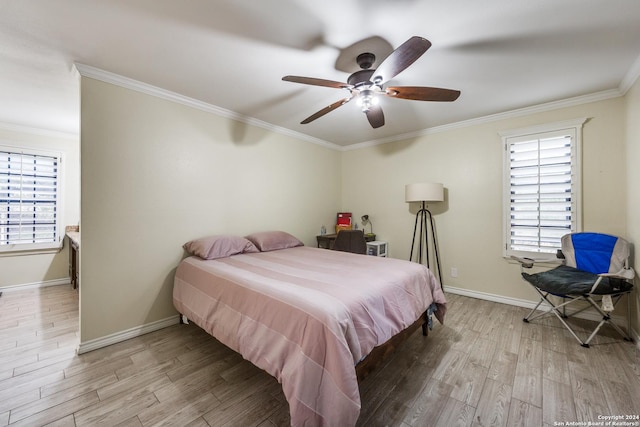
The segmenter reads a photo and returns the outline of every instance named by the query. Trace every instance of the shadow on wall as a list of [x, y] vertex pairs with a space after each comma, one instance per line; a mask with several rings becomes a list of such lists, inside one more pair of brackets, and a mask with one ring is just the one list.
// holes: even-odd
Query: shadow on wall
[[268, 99], [251, 105], [246, 108], [241, 109], [240, 113], [245, 119], [237, 119], [229, 121], [231, 122], [229, 131], [232, 142], [238, 145], [254, 145], [258, 143], [272, 132], [251, 124], [251, 118], [258, 112], [275, 108], [287, 101], [296, 98], [304, 92], [303, 89], [296, 89], [284, 95]]
[[417, 144], [420, 137], [412, 137], [400, 141], [388, 143], [379, 144], [375, 146], [376, 151], [384, 156], [391, 156], [395, 154], [399, 153], [411, 147], [412, 145]]
[[[154, 302], [150, 308], [147, 316], [144, 321], [144, 325], [158, 321], [158, 318], [152, 318], [154, 313], [161, 312], [166, 310], [167, 301], [170, 301], [171, 306], [173, 306], [173, 298], [172, 300], [174, 279], [177, 268], [177, 266], [169, 271], [163, 281], [162, 285], [158, 290]], [[179, 313], [174, 309], [176, 315]]]
[[268, 137], [269, 131], [257, 127], [239, 120], [230, 120], [229, 131], [232, 142], [237, 145], [249, 146], [258, 144], [264, 139]]

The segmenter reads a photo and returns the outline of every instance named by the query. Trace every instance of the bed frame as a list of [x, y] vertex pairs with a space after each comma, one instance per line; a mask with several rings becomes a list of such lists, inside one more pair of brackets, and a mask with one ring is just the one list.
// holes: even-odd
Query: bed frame
[[[358, 383], [362, 382], [366, 377], [391, 356], [400, 345], [404, 342], [421, 326], [423, 336], [428, 336], [428, 312], [424, 312], [414, 323], [391, 338], [386, 342], [376, 347], [363, 359], [355, 366]], [[180, 323], [185, 324], [189, 324], [188, 318], [184, 315], [180, 313]]]
[[371, 373], [394, 353], [396, 349], [405, 341], [421, 326], [423, 336], [428, 336], [428, 313], [424, 312], [415, 322], [408, 327], [392, 337], [386, 342], [376, 347], [361, 361], [356, 366], [356, 372], [358, 383], [360, 383]]

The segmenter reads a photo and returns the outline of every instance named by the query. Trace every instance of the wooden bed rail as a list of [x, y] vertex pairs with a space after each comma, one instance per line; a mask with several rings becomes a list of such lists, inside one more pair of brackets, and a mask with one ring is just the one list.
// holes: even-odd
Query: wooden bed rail
[[[362, 382], [365, 378], [393, 354], [398, 346], [408, 339], [419, 327], [422, 327], [422, 336], [428, 336], [428, 313], [424, 312], [415, 322], [405, 329], [401, 331], [386, 342], [376, 347], [362, 360], [355, 366], [358, 383]], [[189, 324], [187, 317], [181, 313], [180, 318], [180, 324]]]
[[397, 347], [406, 340], [421, 326], [423, 336], [428, 336], [428, 313], [425, 312], [411, 325], [394, 336], [386, 342], [376, 347], [361, 361], [355, 366], [357, 378], [359, 383], [363, 380], [380, 365], [391, 356]]

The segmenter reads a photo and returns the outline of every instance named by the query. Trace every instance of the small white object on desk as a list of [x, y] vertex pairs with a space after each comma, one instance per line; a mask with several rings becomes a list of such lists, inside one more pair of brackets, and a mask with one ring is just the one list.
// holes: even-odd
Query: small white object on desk
[[383, 241], [373, 241], [366, 243], [367, 247], [367, 255], [377, 256], [382, 257], [388, 257], [388, 243]]

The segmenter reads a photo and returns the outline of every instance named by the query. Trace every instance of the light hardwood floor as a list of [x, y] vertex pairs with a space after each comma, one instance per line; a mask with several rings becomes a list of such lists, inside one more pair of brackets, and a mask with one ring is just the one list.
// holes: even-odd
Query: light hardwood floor
[[[288, 406], [277, 382], [194, 325], [178, 325], [79, 356], [74, 353], [78, 344], [78, 294], [67, 285], [40, 289], [6, 292], [0, 298], [0, 426], [69, 426], [102, 425], [141, 426], [158, 425], [181, 426], [289, 426]], [[621, 341], [613, 331], [606, 330], [590, 349], [583, 348], [552, 319], [535, 324], [523, 324], [525, 309], [449, 294], [449, 309], [444, 327], [436, 323], [428, 338], [416, 332], [384, 366], [361, 383], [362, 408], [359, 426], [553, 426], [566, 421], [598, 421], [598, 415], [640, 415], [640, 352], [634, 344]]]

